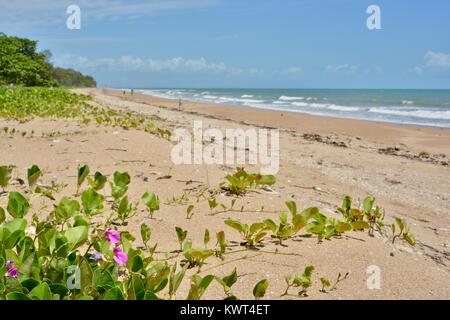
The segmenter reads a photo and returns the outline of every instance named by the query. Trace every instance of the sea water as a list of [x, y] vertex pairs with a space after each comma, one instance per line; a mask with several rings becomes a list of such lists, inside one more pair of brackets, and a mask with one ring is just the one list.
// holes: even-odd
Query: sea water
[[209, 89], [135, 89], [135, 92], [157, 97], [220, 104], [284, 111], [348, 118], [398, 123], [402, 123], [450, 128], [450, 90], [435, 90], [353, 89]]

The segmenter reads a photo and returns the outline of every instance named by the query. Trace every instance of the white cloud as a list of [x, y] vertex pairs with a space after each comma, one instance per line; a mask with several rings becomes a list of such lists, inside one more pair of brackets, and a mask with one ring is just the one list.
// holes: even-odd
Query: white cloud
[[358, 68], [357, 66], [348, 64], [342, 64], [338, 65], [329, 65], [324, 69], [328, 72], [333, 73], [348, 73], [355, 72]]
[[437, 52], [429, 51], [424, 55], [425, 65], [422, 67], [427, 68], [441, 70], [450, 70], [450, 54], [448, 54]]
[[450, 54], [447, 54], [439, 52], [427, 51], [423, 58], [425, 62], [422, 66], [416, 66], [412, 68], [412, 72], [414, 72], [420, 75], [429, 70], [432, 71], [450, 71]]
[[121, 0], [79, 0], [75, 1], [71, 0], [16, 0], [12, 1], [8, 0], [0, 0], [0, 27], [29, 27], [52, 26], [66, 22], [67, 15], [66, 10], [69, 5], [75, 4], [81, 7], [82, 23], [94, 20], [119, 20], [123, 18], [134, 19], [139, 17], [148, 16], [164, 12], [209, 7], [215, 5], [218, 0]]
[[128, 55], [117, 58], [105, 58], [89, 59], [85, 57], [70, 54], [66, 54], [54, 58], [53, 62], [57, 65], [62, 67], [80, 69], [97, 69], [117, 71], [152, 72], [170, 71], [175, 72], [188, 72], [209, 73], [231, 75], [255, 75], [263, 73], [263, 71], [255, 68], [244, 68], [228, 67], [222, 62], [210, 62], [204, 58], [193, 59], [189, 58], [177, 57], [165, 60], [158, 60], [150, 58], [141, 58]]

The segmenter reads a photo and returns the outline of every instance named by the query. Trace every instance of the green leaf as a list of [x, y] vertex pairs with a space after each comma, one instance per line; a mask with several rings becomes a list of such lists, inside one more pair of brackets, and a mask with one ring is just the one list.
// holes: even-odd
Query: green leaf
[[89, 167], [86, 165], [85, 166], [78, 168], [77, 184], [78, 189], [83, 183], [88, 175], [90, 171]]
[[375, 203], [375, 198], [371, 196], [369, 196], [365, 198], [363, 202], [363, 208], [364, 212], [369, 213], [370, 213], [373, 207], [374, 201]]
[[342, 233], [353, 230], [352, 229], [352, 225], [346, 222], [338, 222], [335, 227], [336, 232], [341, 233]]
[[274, 175], [261, 175], [260, 179], [257, 182], [258, 184], [263, 185], [271, 185], [275, 184], [276, 180], [276, 179]]
[[144, 263], [142, 259], [139, 255], [135, 255], [132, 260], [132, 268], [131, 268], [133, 272], [138, 272], [144, 267]]
[[119, 288], [115, 287], [107, 291], [107, 292], [103, 298], [103, 300], [125, 300], [122, 292]]
[[89, 184], [93, 189], [97, 191], [103, 189], [107, 181], [107, 177], [103, 175], [99, 172], [97, 171], [94, 176], [94, 179], [92, 179], [88, 177], [87, 179]]
[[269, 281], [267, 279], [263, 279], [256, 284], [253, 290], [253, 296], [254, 296], [256, 300], [258, 300], [264, 296], [267, 290], [269, 285]]
[[13, 166], [0, 166], [0, 185], [3, 189], [7, 187], [11, 178]]
[[114, 280], [108, 270], [102, 270], [101, 268], [97, 268], [94, 272], [92, 278], [92, 285], [97, 288], [98, 291], [100, 288], [108, 290], [109, 289], [115, 286]]
[[144, 300], [159, 300], [159, 299], [156, 295], [156, 294], [150, 291], [146, 291], [145, 293]]
[[236, 230], [241, 233], [244, 233], [244, 225], [240, 222], [236, 220], [225, 220], [224, 223], [230, 227]]
[[144, 244], [146, 244], [150, 239], [151, 234], [151, 230], [149, 226], [147, 224], [143, 223], [142, 225], [141, 223], [140, 229], [141, 237]]
[[160, 203], [158, 197], [152, 191], [151, 193], [147, 192], [142, 196], [142, 199], [144, 203], [150, 211], [151, 213], [160, 209]]
[[186, 238], [188, 232], [186, 231], [188, 230], [183, 230], [183, 229], [179, 227], [175, 227], [176, 232], [179, 243], [182, 244]]
[[63, 197], [58, 205], [55, 210], [56, 216], [64, 221], [68, 220], [68, 219], [77, 215], [80, 213], [80, 206], [79, 202], [75, 200], [71, 200], [71, 199], [67, 197]]
[[86, 214], [90, 215], [94, 215], [98, 214], [102, 212], [104, 208], [104, 196], [101, 195], [94, 190], [92, 189], [86, 189], [82, 194], [81, 199], [82, 197], [82, 202], [83, 208]]
[[208, 229], [205, 229], [204, 238], [204, 243], [205, 247], [206, 247], [210, 240], [210, 234]]
[[296, 202], [294, 201], [290, 201], [286, 202], [286, 204], [289, 209], [289, 210], [293, 217], [297, 215], [297, 209]]
[[68, 251], [71, 251], [84, 244], [88, 239], [88, 227], [86, 226], [78, 226], [76, 227], [70, 228], [66, 230], [64, 234], [70, 246]]
[[42, 283], [34, 288], [29, 294], [29, 297], [33, 298], [37, 298], [40, 300], [52, 300], [52, 294], [49, 285], [45, 282]]
[[28, 183], [31, 190], [37, 182], [42, 173], [41, 169], [36, 165], [33, 165], [32, 167], [27, 170], [27, 173]]
[[0, 224], [3, 224], [5, 222], [6, 218], [6, 214], [4, 209], [0, 207]]
[[276, 224], [273, 220], [269, 219], [266, 219], [264, 222], [267, 227], [274, 233], [276, 233], [277, 229], [278, 228]]
[[185, 264], [180, 272], [176, 273], [177, 266], [175, 263], [171, 270], [171, 273], [169, 279], [169, 295], [172, 296], [175, 294], [179, 287], [183, 279], [188, 267], [188, 264]]
[[117, 186], [121, 187], [125, 187], [129, 185], [131, 180], [131, 178], [128, 172], [121, 173], [117, 171], [114, 174], [114, 184]]
[[31, 300], [28, 296], [20, 292], [11, 292], [6, 295], [6, 300]]
[[365, 221], [360, 220], [353, 222], [352, 223], [352, 227], [355, 231], [356, 230], [370, 229], [370, 225]]
[[230, 288], [237, 282], [238, 278], [237, 271], [235, 267], [233, 271], [230, 275], [223, 277], [222, 279], [223, 283], [228, 287], [226, 288]]
[[7, 210], [12, 217], [17, 218], [23, 218], [28, 212], [30, 208], [30, 206], [26, 198], [19, 193], [17, 192], [10, 192], [9, 195]]

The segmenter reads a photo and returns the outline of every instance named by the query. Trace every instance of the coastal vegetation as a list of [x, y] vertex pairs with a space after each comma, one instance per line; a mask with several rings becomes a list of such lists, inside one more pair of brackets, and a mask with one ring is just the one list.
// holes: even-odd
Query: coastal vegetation
[[74, 70], [55, 67], [50, 62], [52, 56], [50, 51], [46, 50], [42, 52], [37, 51], [38, 42], [30, 39], [10, 36], [0, 32], [0, 85], [33, 86], [40, 86], [49, 87], [60, 86], [83, 87], [96, 87], [96, 82], [92, 77], [84, 75]]
[[[13, 166], [0, 166], [0, 182], [7, 204], [0, 206], [0, 275], [0, 299], [15, 300], [148, 300], [181, 298], [177, 292], [183, 281], [188, 281], [190, 288], [186, 298], [190, 300], [200, 300], [214, 280], [224, 289], [224, 299], [231, 300], [239, 299], [232, 292], [233, 285], [238, 282], [240, 277], [236, 268], [225, 277], [203, 272], [202, 267], [208, 259], [211, 264], [216, 259], [227, 260], [227, 256], [235, 252], [228, 244], [224, 230], [216, 234], [216, 245], [210, 246], [211, 234], [205, 229], [203, 247], [193, 245], [192, 241], [187, 239], [187, 230], [177, 227], [175, 235], [182, 250], [168, 251], [158, 251], [158, 239], [152, 239], [152, 229], [145, 222], [140, 225], [140, 236], [118, 229], [129, 220], [138, 206], [144, 205], [152, 214], [160, 209], [159, 200], [155, 193], [147, 192], [142, 196], [142, 203], [131, 204], [127, 194], [131, 179], [129, 173], [116, 171], [111, 182], [104, 174], [97, 171], [93, 177], [89, 177], [89, 166], [79, 167], [76, 182], [77, 189], [85, 188], [79, 195], [57, 199], [59, 190], [39, 186], [38, 181], [42, 176], [42, 170], [35, 164], [27, 172], [29, 195], [10, 190]], [[351, 231], [372, 230], [371, 223], [379, 225], [382, 232], [381, 215], [372, 221], [372, 215], [380, 209], [374, 206], [374, 200], [371, 196], [365, 199], [361, 208], [352, 208], [350, 197], [345, 197], [342, 206], [336, 210], [344, 216], [342, 220], [331, 219], [322, 214], [318, 208], [309, 208], [299, 212], [294, 201], [286, 202], [292, 220], [284, 210], [279, 213], [280, 223], [268, 220], [253, 223], [249, 225], [233, 220], [226, 220], [224, 224], [241, 233], [245, 247], [264, 246], [265, 241], [271, 237], [286, 241], [294, 237], [303, 228], [307, 235], [316, 235], [319, 240], [337, 237]], [[305, 297], [311, 291], [314, 266], [307, 266], [302, 274], [285, 276], [286, 290], [281, 296], [288, 295], [290, 287], [299, 289], [296, 296]], [[393, 240], [400, 238], [414, 246], [415, 241], [404, 220], [398, 219], [394, 222], [401, 233], [392, 233]], [[330, 290], [336, 290], [337, 284], [347, 278], [348, 274], [339, 275], [334, 285], [324, 276], [320, 277], [321, 288], [316, 291], [323, 294]], [[33, 207], [28, 200], [30, 196], [44, 197], [51, 200], [53, 204], [48, 210]], [[255, 299], [263, 298], [269, 286], [269, 280], [263, 279], [254, 286], [253, 293]], [[112, 201], [107, 201], [107, 193]]]

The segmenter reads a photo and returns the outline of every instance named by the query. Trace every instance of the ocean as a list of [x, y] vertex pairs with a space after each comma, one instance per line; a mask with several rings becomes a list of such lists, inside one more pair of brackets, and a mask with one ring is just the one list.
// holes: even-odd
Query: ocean
[[246, 107], [285, 111], [337, 117], [378, 121], [450, 128], [450, 90], [389, 90], [373, 89], [367, 90], [355, 89], [206, 89], [135, 89], [135, 92], [162, 98], [178, 99], [218, 104], [234, 105]]

